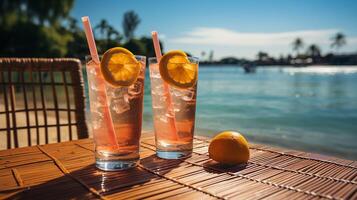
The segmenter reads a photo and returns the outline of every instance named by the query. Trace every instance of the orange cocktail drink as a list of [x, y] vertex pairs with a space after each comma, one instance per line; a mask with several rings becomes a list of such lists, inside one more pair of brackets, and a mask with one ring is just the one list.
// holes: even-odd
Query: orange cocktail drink
[[198, 58], [188, 57], [179, 51], [172, 51], [162, 57], [158, 64], [157, 58], [149, 58], [149, 63], [151, 86], [153, 120], [156, 139], [156, 152], [158, 157], [169, 159], [176, 159], [190, 156], [192, 152], [195, 121], [195, 116], [197, 92]]
[[144, 56], [130, 56], [129, 62], [126, 55], [122, 56], [121, 48], [117, 51], [113, 51], [114, 48], [107, 51], [112, 55], [100, 57], [101, 63], [98, 64], [93, 61], [89, 55], [86, 66], [88, 81], [88, 85], [90, 100], [90, 125], [92, 129], [95, 144], [96, 160], [96, 166], [103, 170], [110, 171], [124, 169], [134, 167], [137, 163], [139, 159], [139, 145], [141, 133], [143, 105], [144, 84], [146, 59]]
[[108, 49], [101, 58], [98, 54], [94, 37], [90, 21], [88, 16], [83, 16], [82, 20], [87, 41], [90, 53], [86, 58], [86, 65], [90, 103], [90, 117], [89, 124], [92, 130], [95, 146], [95, 151], [96, 167], [106, 171], [122, 170], [136, 166], [139, 159], [139, 145], [141, 133], [143, 102], [143, 96], [145, 72], [146, 60], [146, 56], [136, 56], [127, 49], [119, 47]]

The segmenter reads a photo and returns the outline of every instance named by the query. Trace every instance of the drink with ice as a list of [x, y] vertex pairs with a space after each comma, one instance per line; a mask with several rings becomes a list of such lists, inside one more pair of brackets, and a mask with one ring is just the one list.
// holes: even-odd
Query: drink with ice
[[129, 168], [135, 166], [139, 158], [139, 144], [141, 132], [143, 104], [143, 95], [145, 71], [145, 62], [146, 58], [143, 56], [135, 56], [135, 58], [140, 64], [140, 71], [135, 82], [128, 86], [114, 86], [108, 83], [104, 78], [99, 65], [95, 63], [88, 56], [86, 67], [87, 72], [90, 101], [90, 126], [91, 126], [95, 143], [96, 159], [96, 164], [98, 168], [109, 171]]
[[[151, 87], [153, 118], [156, 140], [157, 156], [168, 159], [174, 159], [186, 157], [191, 155], [192, 151], [195, 120], [195, 115], [197, 91], [197, 82], [189, 88], [178, 88], [166, 83], [161, 77], [158, 63], [156, 58], [149, 58], [149, 64]], [[198, 66], [198, 58], [189, 58], [190, 62]]]

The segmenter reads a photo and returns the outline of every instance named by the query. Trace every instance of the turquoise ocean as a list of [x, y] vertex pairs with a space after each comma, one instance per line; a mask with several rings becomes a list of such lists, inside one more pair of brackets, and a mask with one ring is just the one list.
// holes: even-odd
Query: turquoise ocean
[[[199, 73], [195, 134], [211, 137], [221, 130], [233, 130], [243, 133], [250, 143], [258, 143], [335, 156], [350, 159], [357, 160], [357, 67], [331, 66], [319, 66], [299, 68], [289, 67], [282, 68], [278, 67], [258, 67], [255, 73], [246, 74], [242, 68], [231, 66], [200, 66]], [[146, 74], [143, 123], [143, 130], [153, 130], [149, 76], [148, 69]]]

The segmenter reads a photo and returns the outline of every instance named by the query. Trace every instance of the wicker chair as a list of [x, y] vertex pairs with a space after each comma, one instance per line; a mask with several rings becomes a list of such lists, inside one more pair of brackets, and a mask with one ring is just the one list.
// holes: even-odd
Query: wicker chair
[[6, 149], [47, 143], [60, 142], [75, 139], [88, 138], [88, 132], [85, 120], [85, 108], [83, 84], [80, 61], [77, 59], [49, 59], [27, 58], [0, 58], [0, 145], [0, 149]]

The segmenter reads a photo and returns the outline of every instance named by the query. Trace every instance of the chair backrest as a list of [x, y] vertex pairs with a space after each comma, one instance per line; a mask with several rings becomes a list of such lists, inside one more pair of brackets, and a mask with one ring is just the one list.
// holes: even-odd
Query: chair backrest
[[32, 58], [0, 58], [0, 149], [6, 149], [48, 143], [58, 142], [76, 139], [87, 138], [88, 132], [85, 120], [85, 112], [84, 89], [80, 62], [78, 59], [56, 58], [52, 59]]

